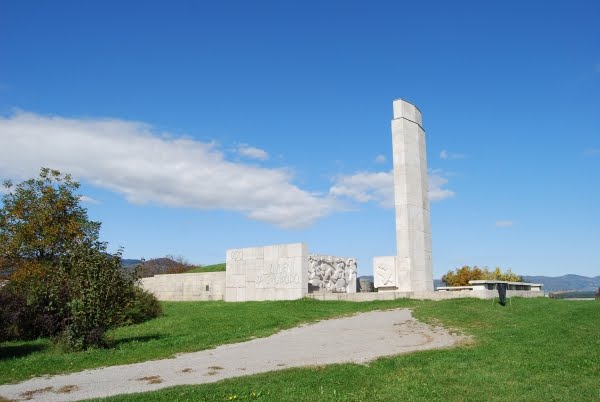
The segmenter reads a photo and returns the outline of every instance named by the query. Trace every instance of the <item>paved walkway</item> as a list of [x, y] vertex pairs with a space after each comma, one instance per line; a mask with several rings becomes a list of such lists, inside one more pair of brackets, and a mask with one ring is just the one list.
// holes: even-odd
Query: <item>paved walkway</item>
[[460, 340], [459, 336], [449, 334], [445, 329], [426, 325], [415, 320], [408, 309], [375, 311], [344, 318], [327, 320], [282, 331], [271, 336], [241, 343], [220, 346], [214, 349], [178, 355], [174, 358], [88, 370], [76, 373], [31, 379], [20, 383], [0, 386], [0, 396], [11, 400], [68, 401], [130, 393], [151, 391], [176, 385], [209, 383], [229, 378], [302, 366], [323, 365], [337, 363], [364, 363], [380, 357], [427, 349], [450, 347]]

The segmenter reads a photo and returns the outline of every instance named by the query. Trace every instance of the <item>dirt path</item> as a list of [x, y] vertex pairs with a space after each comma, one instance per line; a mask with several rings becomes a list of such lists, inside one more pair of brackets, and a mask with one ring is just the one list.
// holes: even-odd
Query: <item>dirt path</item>
[[16, 384], [0, 385], [0, 396], [11, 400], [68, 401], [130, 393], [150, 391], [177, 385], [210, 383], [229, 378], [295, 367], [349, 362], [362, 363], [384, 356], [400, 354], [420, 350], [450, 347], [462, 338], [449, 334], [445, 329], [431, 326], [421, 323], [412, 318], [410, 309], [375, 311], [344, 318], [327, 320], [282, 331], [269, 337], [256, 339], [247, 342], [220, 346], [214, 349], [180, 355], [174, 358], [90, 370], [69, 374], [36, 378]]

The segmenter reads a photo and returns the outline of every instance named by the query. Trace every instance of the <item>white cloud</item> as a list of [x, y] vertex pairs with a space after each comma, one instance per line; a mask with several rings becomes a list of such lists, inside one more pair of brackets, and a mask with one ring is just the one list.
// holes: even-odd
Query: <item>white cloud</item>
[[[383, 207], [390, 208], [394, 206], [394, 186], [393, 171], [387, 172], [360, 172], [353, 175], [340, 176], [336, 178], [334, 184], [330, 189], [330, 194], [336, 197], [346, 197], [361, 203], [370, 202], [375, 202]], [[428, 175], [429, 187], [429, 195], [430, 201], [440, 201], [454, 196], [455, 192], [444, 187], [448, 182], [441, 170], [431, 170]]]
[[446, 150], [442, 150], [440, 153], [440, 159], [446, 160], [457, 159], [463, 159], [467, 157], [465, 154], [456, 153], [452, 153]]
[[377, 155], [375, 159], [375, 163], [381, 164], [385, 163], [387, 159], [384, 155], [380, 154], [378, 155]]
[[80, 201], [85, 203], [96, 204], [100, 204], [101, 202], [91, 197], [85, 195], [81, 195], [79, 198]]
[[247, 144], [240, 144], [237, 151], [240, 155], [251, 159], [255, 159], [263, 161], [269, 159], [269, 154], [265, 151], [261, 149], [254, 147], [250, 146]]
[[429, 172], [428, 182], [429, 186], [429, 195], [430, 201], [440, 201], [449, 198], [454, 197], [455, 192], [443, 187], [448, 184], [448, 180], [442, 170], [436, 169]]
[[136, 204], [153, 203], [166, 206], [232, 210], [241, 212], [250, 218], [283, 227], [292, 228], [307, 226], [338, 208], [338, 203], [333, 198], [302, 190], [292, 183], [292, 174], [284, 169], [270, 169], [227, 161], [214, 144], [159, 134], [149, 125], [138, 122], [113, 119], [76, 119], [44, 116], [25, 112], [18, 112], [8, 117], [0, 117], [0, 177], [25, 178], [36, 176], [42, 166], [59, 169], [93, 185], [123, 194], [128, 201]]
[[587, 156], [591, 156], [600, 155], [600, 148], [589, 148], [585, 150], [584, 153]]
[[513, 221], [507, 220], [499, 220], [501, 221], [496, 221], [495, 225], [497, 226], [495, 227], [505, 228], [514, 226], [513, 225]]
[[340, 176], [335, 179], [335, 183], [330, 189], [330, 194], [336, 197], [346, 197], [362, 203], [373, 201], [384, 207], [393, 207], [394, 203], [393, 182], [393, 171], [388, 172], [360, 172], [353, 175]]

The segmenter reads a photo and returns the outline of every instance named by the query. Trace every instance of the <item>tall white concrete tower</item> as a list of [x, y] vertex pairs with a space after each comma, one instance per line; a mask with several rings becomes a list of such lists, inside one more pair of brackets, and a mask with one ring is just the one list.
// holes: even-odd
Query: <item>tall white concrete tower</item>
[[393, 257], [375, 257], [374, 262], [375, 285], [380, 291], [421, 292], [433, 291], [430, 220], [425, 135], [422, 125], [422, 117], [419, 108], [401, 99], [393, 101], [393, 119], [391, 123], [392, 133], [396, 232], [397, 255]]

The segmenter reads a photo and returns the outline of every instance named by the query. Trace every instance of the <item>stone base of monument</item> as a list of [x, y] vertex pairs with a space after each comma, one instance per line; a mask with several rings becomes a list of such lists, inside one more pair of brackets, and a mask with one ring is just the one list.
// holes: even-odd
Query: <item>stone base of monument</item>
[[[431, 300], [435, 301], [460, 298], [494, 299], [498, 297], [498, 291], [485, 290], [485, 291], [442, 292], [433, 291], [429, 292], [398, 292], [392, 291], [346, 294], [324, 293], [315, 293], [307, 294], [306, 298], [311, 298], [319, 300], [332, 300], [341, 301], [360, 302], [380, 300], [411, 299], [422, 300]], [[527, 298], [540, 297], [544, 297], [544, 293], [537, 291], [509, 291], [507, 293], [507, 297], [522, 297]]]

